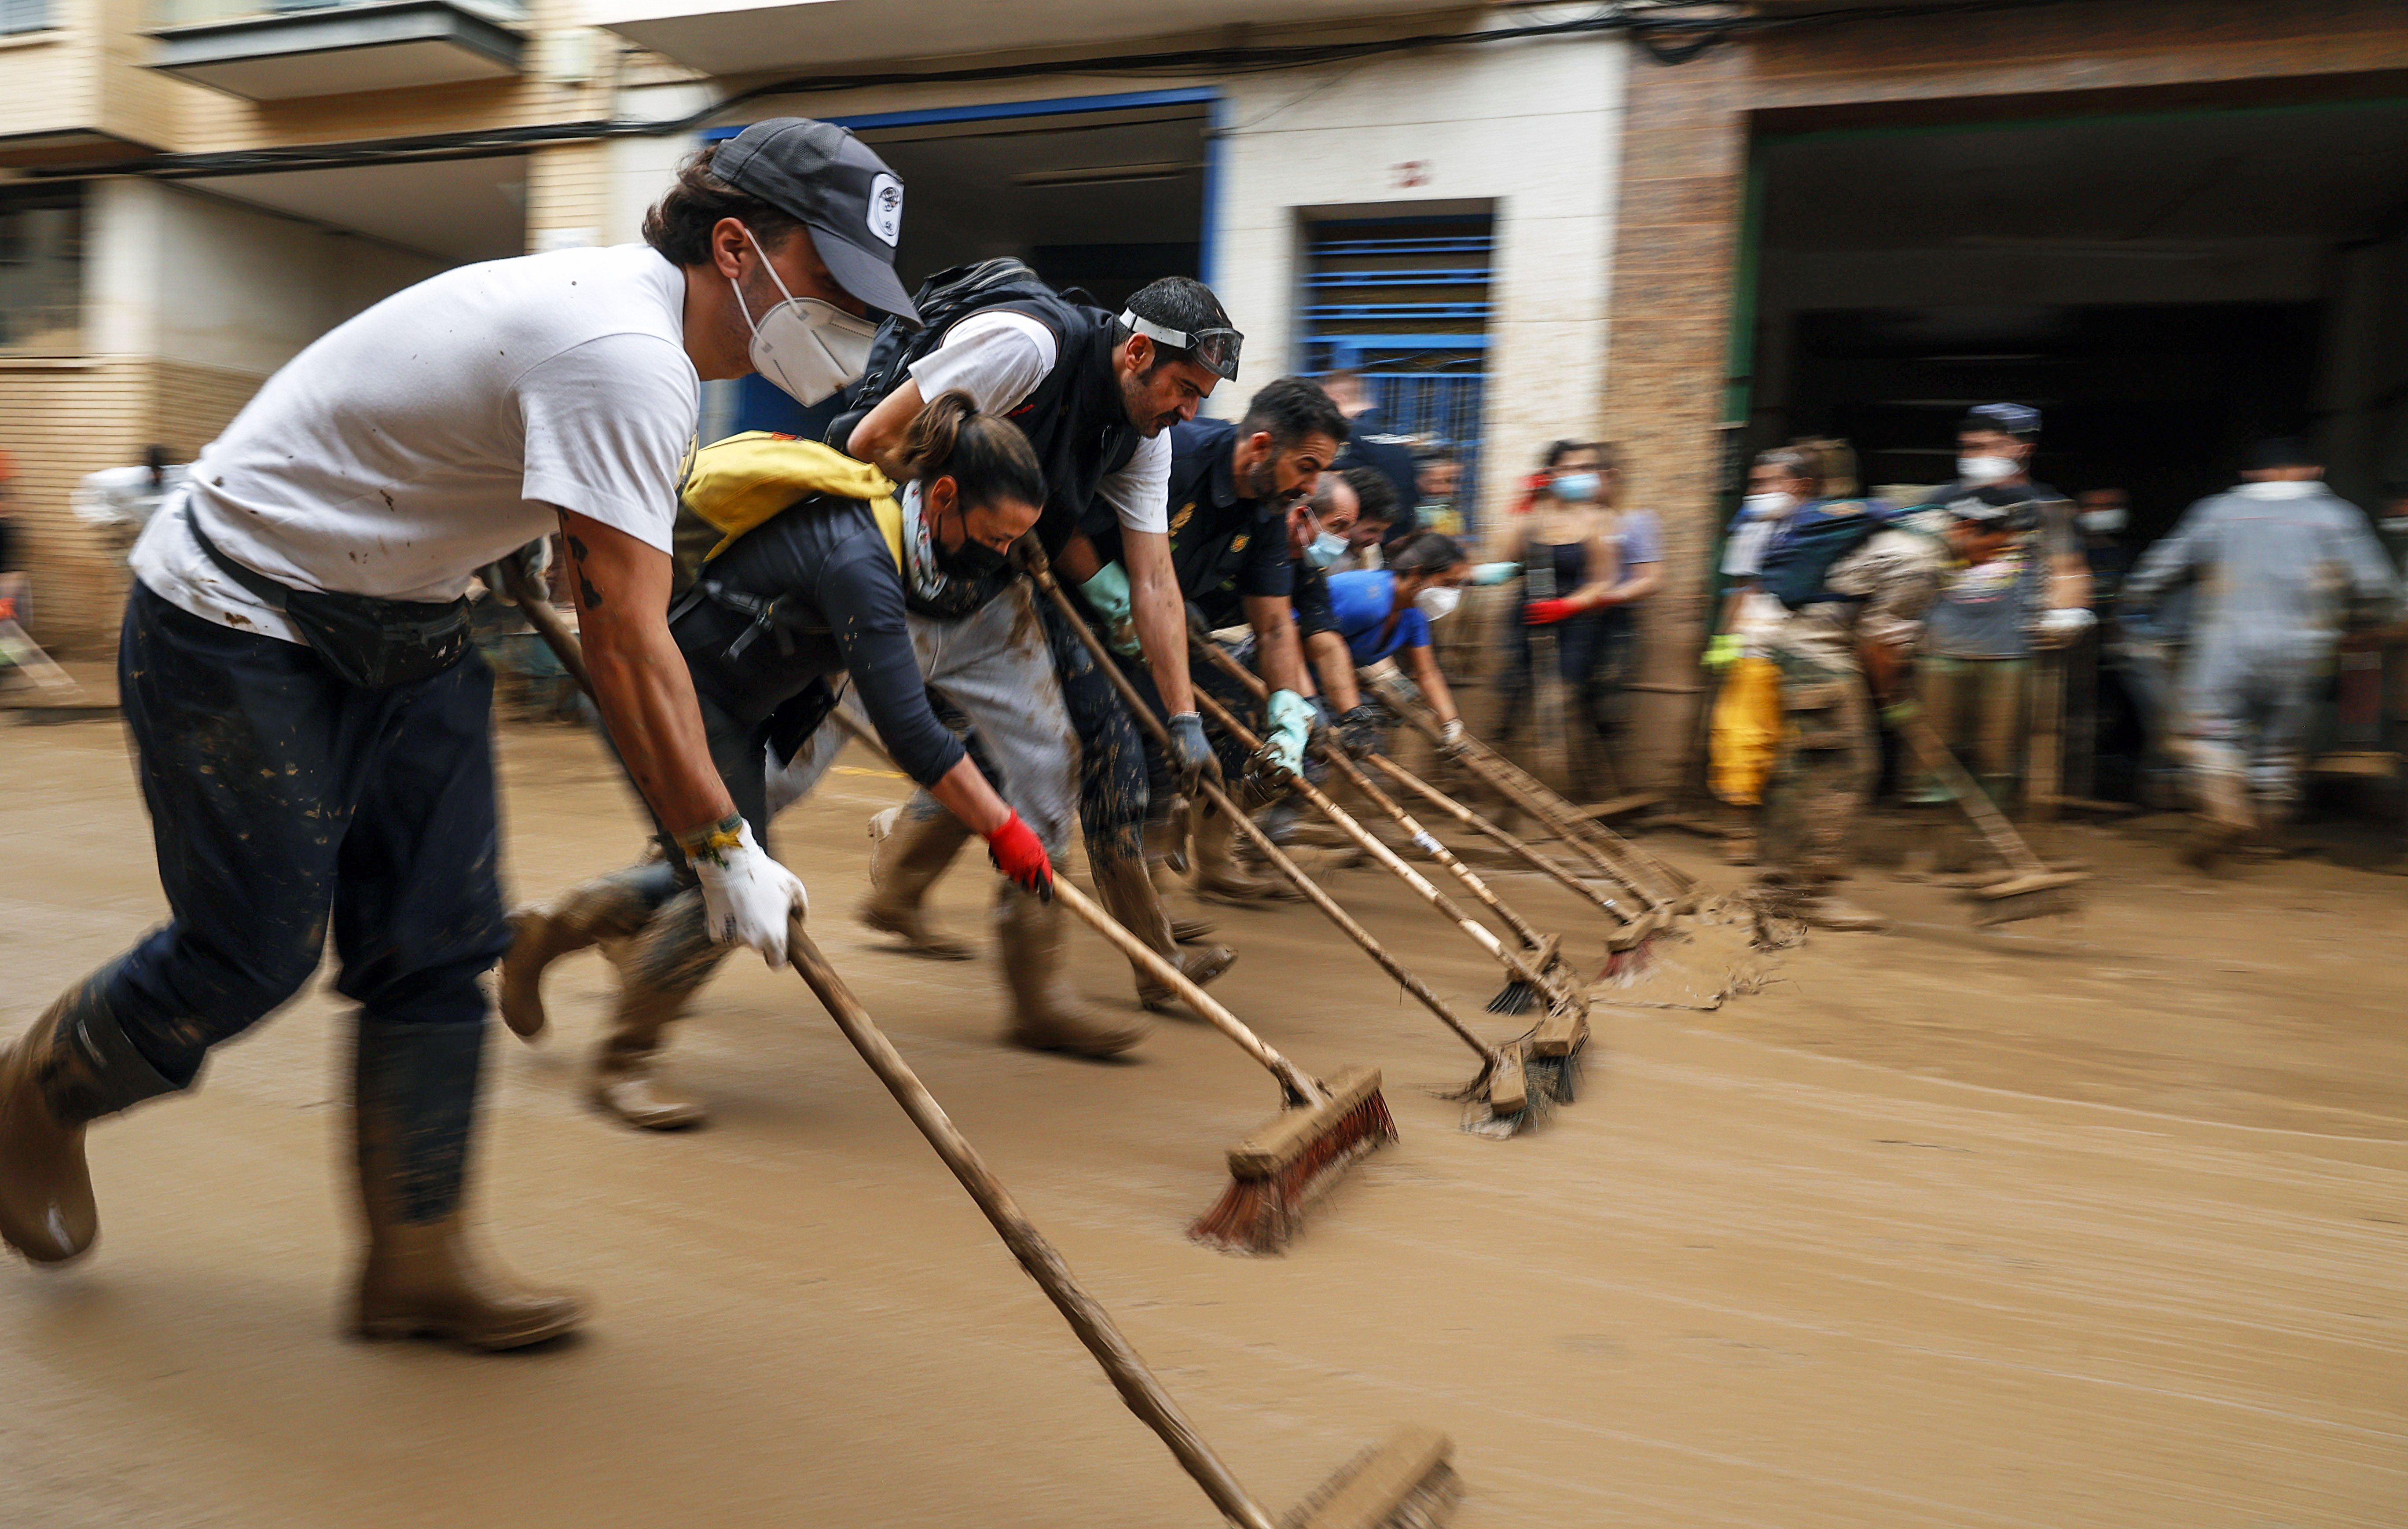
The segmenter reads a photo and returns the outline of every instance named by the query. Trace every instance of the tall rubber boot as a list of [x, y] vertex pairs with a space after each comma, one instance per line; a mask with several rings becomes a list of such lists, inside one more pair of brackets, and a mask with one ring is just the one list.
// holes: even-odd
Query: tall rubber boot
[[973, 835], [951, 811], [939, 810], [932, 818], [915, 819], [907, 808], [874, 850], [871, 870], [872, 893], [856, 915], [869, 928], [901, 936], [909, 951], [935, 959], [964, 961], [974, 959], [976, 952], [968, 944], [938, 934], [928, 923], [924, 907], [926, 893]]
[[550, 1340], [574, 1328], [584, 1316], [584, 1301], [568, 1293], [525, 1287], [480, 1258], [465, 1231], [461, 1204], [483, 1049], [483, 1022], [410, 1023], [361, 1017], [355, 1055], [354, 1129], [366, 1248], [355, 1292], [351, 1330], [360, 1338], [435, 1337], [493, 1351]]
[[540, 983], [544, 970], [556, 959], [605, 940], [628, 937], [641, 929], [657, 905], [653, 888], [667, 867], [646, 864], [573, 886], [549, 906], [525, 905], [509, 914], [513, 941], [500, 965], [496, 983], [499, 1010], [511, 1031], [524, 1038], [533, 1038], [546, 1028], [548, 1019], [541, 1001]]
[[699, 889], [688, 889], [666, 904], [626, 949], [620, 964], [621, 990], [610, 1025], [597, 1054], [588, 1097], [595, 1107], [639, 1129], [661, 1131], [686, 1129], [706, 1123], [709, 1111], [701, 1102], [664, 1082], [655, 1068], [664, 1028], [682, 1014], [691, 996], [706, 982], [728, 950], [709, 937], [703, 896]]
[[2258, 827], [2245, 775], [2235, 769], [2207, 768], [2197, 770], [2196, 779], [2202, 819], [2178, 851], [2179, 859], [2203, 872], [2213, 872], [2225, 854]]
[[[1179, 878], [1194, 864], [1188, 852], [1188, 821], [1196, 804], [1182, 801], [1168, 817], [1157, 822], [1147, 823], [1144, 833], [1148, 868], [1159, 895], [1180, 889]], [[1182, 945], [1203, 942], [1214, 932], [1215, 925], [1206, 919], [1171, 919], [1174, 941]]]
[[1303, 900], [1302, 895], [1286, 879], [1258, 877], [1234, 863], [1233, 852], [1237, 826], [1233, 819], [1209, 801], [1197, 804], [1194, 816], [1194, 859], [1197, 894], [1233, 903]]
[[[1090, 863], [1099, 900], [1111, 915], [1198, 985], [1209, 984], [1233, 965], [1237, 953], [1226, 946], [1181, 947], [1174, 938], [1169, 921], [1140, 856], [1097, 853], [1091, 842]], [[1138, 967], [1135, 974], [1140, 1005], [1152, 1011], [1168, 1011], [1175, 1001], [1174, 993]]]
[[1010, 995], [1013, 1015], [1005, 1038], [1012, 1045], [1041, 1051], [1060, 1051], [1088, 1057], [1111, 1057], [1131, 1049], [1149, 1035], [1151, 1026], [1141, 1020], [1115, 1022], [1086, 1008], [1069, 984], [1065, 965], [1067, 915], [1058, 903], [1044, 901], [1016, 886], [1005, 884], [995, 904], [994, 920], [999, 959]]
[[101, 994], [117, 965], [110, 964], [62, 994], [0, 1058], [0, 1237], [27, 1259], [41, 1264], [62, 1264], [86, 1251], [96, 1238], [98, 1216], [83, 1147], [87, 1122], [177, 1088], [135, 1050], [107, 1008]]

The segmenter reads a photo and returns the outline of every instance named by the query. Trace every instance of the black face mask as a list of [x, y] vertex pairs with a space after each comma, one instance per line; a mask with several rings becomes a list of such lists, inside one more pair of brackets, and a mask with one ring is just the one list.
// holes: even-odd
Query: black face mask
[[1009, 566], [1009, 555], [969, 537], [966, 512], [956, 503], [956, 515], [962, 525], [964, 538], [959, 546], [948, 548], [939, 540], [933, 548], [938, 570], [950, 579], [971, 582], [980, 581], [1003, 571]]

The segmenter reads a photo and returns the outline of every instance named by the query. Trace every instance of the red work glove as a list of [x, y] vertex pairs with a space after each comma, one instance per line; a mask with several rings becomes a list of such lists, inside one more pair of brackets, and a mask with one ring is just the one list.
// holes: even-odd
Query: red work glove
[[995, 830], [984, 836], [989, 845], [991, 859], [998, 870], [1019, 886], [1037, 894], [1041, 900], [1050, 901], [1053, 888], [1053, 868], [1040, 840], [1014, 812]]
[[1570, 599], [1558, 597], [1529, 602], [1525, 606], [1524, 618], [1526, 624], [1534, 625], [1553, 624], [1577, 614], [1577, 609]]

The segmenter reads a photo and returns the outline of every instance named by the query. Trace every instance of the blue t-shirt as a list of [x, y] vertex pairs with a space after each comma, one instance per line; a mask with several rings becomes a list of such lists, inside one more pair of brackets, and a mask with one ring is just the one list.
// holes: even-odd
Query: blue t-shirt
[[1426, 615], [1415, 606], [1407, 607], [1383, 642], [1383, 634], [1395, 596], [1395, 575], [1383, 570], [1355, 570], [1331, 575], [1327, 582], [1338, 632], [1345, 638], [1357, 665], [1370, 664], [1406, 647], [1429, 647], [1430, 634]]

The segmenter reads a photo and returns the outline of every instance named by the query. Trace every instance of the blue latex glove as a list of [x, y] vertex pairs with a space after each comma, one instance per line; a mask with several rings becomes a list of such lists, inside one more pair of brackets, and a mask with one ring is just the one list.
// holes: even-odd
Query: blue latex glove
[[1168, 717], [1169, 747], [1169, 763], [1182, 793], [1193, 792], [1198, 780], [1208, 775], [1217, 779], [1220, 773], [1217, 760], [1206, 737], [1199, 712], [1188, 711]]
[[1126, 656], [1138, 656], [1141, 650], [1134, 627], [1132, 593], [1127, 572], [1118, 563], [1107, 564], [1080, 587], [1080, 593], [1103, 622], [1107, 645]]
[[1468, 582], [1476, 586], [1490, 586], [1507, 582], [1521, 571], [1521, 564], [1514, 562], [1497, 562], [1476, 564]]
[[1264, 759], [1279, 771], [1291, 774], [1300, 771], [1313, 717], [1312, 704], [1297, 693], [1283, 689], [1271, 692], [1267, 709], [1269, 726], [1263, 749]]

